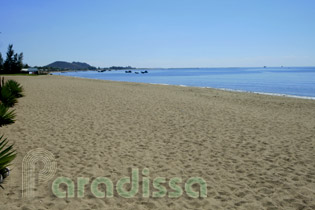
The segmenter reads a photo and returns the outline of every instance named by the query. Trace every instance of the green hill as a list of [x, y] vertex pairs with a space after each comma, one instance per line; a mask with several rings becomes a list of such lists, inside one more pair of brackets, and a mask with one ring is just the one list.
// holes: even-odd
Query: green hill
[[96, 68], [86, 63], [80, 62], [71, 62], [73, 63], [62, 61], [57, 61], [45, 66], [46, 67], [55, 69], [64, 70], [95, 70]]

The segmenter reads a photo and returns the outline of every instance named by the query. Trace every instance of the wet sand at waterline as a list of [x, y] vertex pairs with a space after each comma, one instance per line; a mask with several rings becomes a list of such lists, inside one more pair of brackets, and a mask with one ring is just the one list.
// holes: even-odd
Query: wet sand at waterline
[[[55, 76], [28, 77], [17, 76], [11, 77], [24, 85], [25, 95], [14, 108], [17, 115], [15, 124], [0, 128], [1, 132], [15, 145], [18, 155], [11, 166], [12, 170], [4, 185], [5, 189], [0, 191], [1, 209], [157, 209], [315, 209], [315, 101], [302, 99], [223, 91], [211, 89], [106, 81]], [[57, 164], [57, 170], [53, 178], [44, 183], [36, 184], [33, 199], [22, 198], [22, 161], [27, 152], [37, 148], [43, 148], [53, 154]], [[90, 190], [91, 182], [97, 177], [107, 177], [115, 183], [122, 177], [131, 177], [131, 168], [138, 168], [140, 173], [139, 192], [132, 198], [122, 198], [115, 190], [112, 198], [96, 198]], [[53, 181], [60, 176], [73, 180], [77, 188], [77, 177], [90, 178], [83, 198], [79, 198], [75, 190], [75, 198], [59, 198], [54, 195], [51, 188]], [[182, 196], [175, 198], [152, 198], [152, 192], [158, 191], [151, 186], [155, 177], [165, 177], [167, 181], [175, 176], [182, 179], [180, 186], [183, 190]], [[201, 177], [207, 182], [207, 198], [191, 198], [185, 192], [184, 183], [191, 177]], [[149, 168], [150, 198], [142, 197], [142, 177], [141, 173], [144, 168]], [[43, 164], [36, 164], [37, 172], [42, 168]], [[165, 183], [168, 194], [173, 190]], [[199, 187], [194, 185], [195, 191]]]

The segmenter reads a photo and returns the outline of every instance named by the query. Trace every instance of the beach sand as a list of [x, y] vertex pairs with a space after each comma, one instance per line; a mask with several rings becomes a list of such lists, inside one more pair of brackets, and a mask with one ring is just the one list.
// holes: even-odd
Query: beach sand
[[[29, 77], [18, 76], [10, 77], [21, 83], [25, 89], [25, 95], [14, 108], [17, 115], [15, 124], [0, 128], [0, 132], [14, 144], [18, 154], [11, 167], [12, 171], [4, 185], [5, 189], [0, 191], [0, 209], [77, 209], [257, 209], [315, 209], [315, 101], [302, 99], [233, 92], [202, 88], [156, 85], [83, 79], [49, 75]], [[115, 190], [113, 198], [96, 198], [91, 192], [88, 184], [83, 198], [59, 198], [54, 195], [51, 188], [52, 182], [58, 177], [68, 177], [76, 183], [78, 177], [90, 178], [90, 183], [97, 177], [107, 177], [115, 183], [121, 178], [130, 176], [131, 168], [138, 168], [141, 172], [144, 167], [150, 169], [151, 193], [156, 190], [152, 188], [152, 180], [157, 177], [164, 177], [168, 180], [174, 177], [182, 178], [181, 186], [184, 192], [180, 198], [170, 198], [166, 196], [162, 198], [143, 198], [140, 184], [140, 192], [133, 198], [122, 198]], [[22, 161], [27, 152], [37, 148], [42, 148], [53, 153], [57, 163], [57, 170], [55, 176], [45, 183], [36, 184], [35, 198], [22, 198]], [[207, 198], [191, 198], [185, 193], [184, 183], [191, 177], [201, 177], [207, 182]], [[38, 171], [44, 165], [39, 162], [36, 166]], [[168, 192], [172, 191], [166, 184]], [[199, 189], [195, 184], [194, 189]]]

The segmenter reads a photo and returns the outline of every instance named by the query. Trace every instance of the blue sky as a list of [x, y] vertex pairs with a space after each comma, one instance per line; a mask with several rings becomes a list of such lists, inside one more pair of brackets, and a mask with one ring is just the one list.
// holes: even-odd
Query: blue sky
[[15, 51], [24, 53], [24, 61], [31, 65], [46, 65], [54, 61], [83, 61], [95, 66], [105, 67], [115, 65], [129, 65], [137, 67], [206, 67], [259, 66], [315, 66], [315, 1], [311, 0], [145, 0], [56, 0], [52, 1], [16, 0], [0, 0], [1, 9], [0, 16], [0, 51], [4, 57], [8, 44], [13, 43]]

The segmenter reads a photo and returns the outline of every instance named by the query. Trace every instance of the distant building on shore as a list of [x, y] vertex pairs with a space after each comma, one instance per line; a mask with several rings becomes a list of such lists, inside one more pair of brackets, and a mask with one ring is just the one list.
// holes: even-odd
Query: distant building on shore
[[38, 74], [38, 71], [40, 71], [36, 68], [23, 68], [21, 71], [26, 73], [27, 72], [30, 74]]

